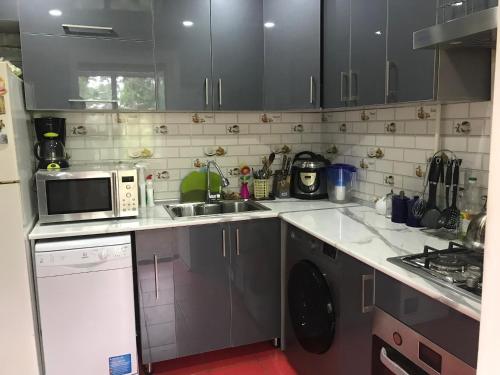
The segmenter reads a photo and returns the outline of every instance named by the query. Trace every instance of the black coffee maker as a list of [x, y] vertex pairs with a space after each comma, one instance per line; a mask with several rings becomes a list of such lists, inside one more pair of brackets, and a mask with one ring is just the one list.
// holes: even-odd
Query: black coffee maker
[[69, 166], [65, 149], [66, 131], [65, 118], [46, 117], [44, 118], [35, 118], [35, 129], [37, 140], [34, 146], [34, 153], [39, 162], [38, 165], [38, 169], [46, 169], [51, 170], [65, 168]]

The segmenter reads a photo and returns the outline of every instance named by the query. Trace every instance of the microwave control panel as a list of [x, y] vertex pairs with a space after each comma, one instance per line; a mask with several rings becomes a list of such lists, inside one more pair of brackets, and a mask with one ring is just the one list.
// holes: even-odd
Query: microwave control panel
[[117, 184], [118, 188], [119, 210], [120, 214], [119, 215], [120, 217], [131, 216], [138, 216], [138, 206], [139, 202], [138, 197], [138, 193], [137, 170], [119, 170], [117, 174], [118, 178]]

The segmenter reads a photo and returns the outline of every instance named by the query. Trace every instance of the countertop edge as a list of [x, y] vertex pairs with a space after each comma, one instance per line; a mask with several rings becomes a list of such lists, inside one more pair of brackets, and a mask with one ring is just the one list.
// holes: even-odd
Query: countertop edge
[[[349, 255], [373, 268], [378, 271], [383, 273], [424, 294], [452, 308], [477, 321], [480, 321], [480, 313], [471, 308], [468, 307], [430, 288], [423, 288], [421, 284], [416, 281], [422, 279], [421, 276], [415, 275], [415, 277], [405, 277], [405, 272], [394, 272], [389, 269], [384, 269], [379, 263], [372, 261], [369, 257], [364, 257], [355, 252], [351, 251], [342, 244], [332, 240], [329, 238], [321, 235], [305, 225], [298, 223], [292, 219], [283, 216], [286, 214], [280, 214], [279, 217], [286, 222], [293, 225], [309, 234]], [[443, 288], [436, 284], [435, 284], [436, 289]], [[457, 294], [457, 298], [464, 298], [462, 297]], [[445, 291], [453, 293], [450, 289]], [[388, 265], [390, 262], [386, 261]]]

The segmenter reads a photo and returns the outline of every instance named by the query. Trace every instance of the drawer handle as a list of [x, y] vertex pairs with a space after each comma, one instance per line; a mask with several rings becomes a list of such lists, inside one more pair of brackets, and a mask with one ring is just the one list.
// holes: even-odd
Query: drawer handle
[[67, 32], [68, 32], [72, 31], [69, 29], [77, 29], [84, 30], [88, 32], [89, 31], [106, 32], [111, 33], [114, 31], [112, 27], [108, 27], [96, 26], [89, 25], [69, 24], [61, 24], [62, 28]]
[[158, 262], [158, 257], [155, 253], [154, 258], [154, 268], [155, 286], [155, 295], [157, 302], [159, 299], [159, 281]]

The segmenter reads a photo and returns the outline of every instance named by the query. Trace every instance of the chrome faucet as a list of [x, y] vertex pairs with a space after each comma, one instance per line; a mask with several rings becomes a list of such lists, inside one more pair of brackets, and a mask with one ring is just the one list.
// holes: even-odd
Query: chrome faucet
[[214, 200], [217, 200], [221, 198], [221, 194], [220, 193], [214, 194], [211, 193], [210, 170], [210, 166], [212, 165], [215, 167], [221, 178], [221, 183], [222, 187], [227, 187], [230, 183], [228, 179], [224, 176], [222, 171], [218, 164], [213, 160], [211, 160], [207, 162], [207, 184], [206, 203], [209, 204]]

